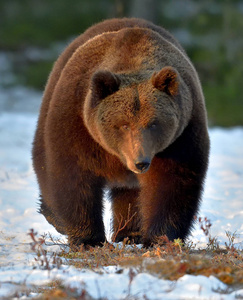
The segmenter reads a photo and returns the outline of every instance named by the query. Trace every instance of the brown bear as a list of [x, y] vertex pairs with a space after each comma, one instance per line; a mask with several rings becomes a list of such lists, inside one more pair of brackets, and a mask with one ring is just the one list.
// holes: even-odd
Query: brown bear
[[[194, 217], [198, 210], [208, 163], [209, 143], [206, 112], [203, 94], [197, 73], [185, 52], [178, 42], [164, 29], [144, 20], [123, 18], [108, 20], [93, 26], [71, 43], [57, 61], [51, 73], [45, 90], [33, 146], [33, 162], [41, 192], [40, 200], [41, 204], [40, 211], [59, 232], [68, 235], [70, 246], [89, 245], [100, 245], [106, 240], [102, 215], [104, 190], [108, 189], [112, 204], [113, 216], [113, 229], [117, 242], [127, 237], [146, 246], [156, 243], [159, 236], [166, 235], [171, 240], [178, 238], [185, 239], [192, 228]], [[130, 220], [125, 228], [121, 228], [130, 215]]]

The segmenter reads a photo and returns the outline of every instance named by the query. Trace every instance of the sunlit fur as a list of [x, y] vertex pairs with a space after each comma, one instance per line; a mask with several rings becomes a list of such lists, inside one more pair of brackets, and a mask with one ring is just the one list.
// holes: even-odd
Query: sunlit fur
[[[138, 19], [113, 19], [93, 26], [71, 43], [56, 62], [48, 80], [43, 99], [33, 146], [33, 161], [40, 188], [40, 211], [59, 232], [67, 234], [71, 245], [77, 246], [81, 244], [96, 245], [106, 241], [102, 216], [104, 188], [108, 188], [113, 210], [113, 230], [117, 242], [128, 237], [138, 243], [143, 242], [145, 246], [155, 242], [157, 237], [166, 234], [170, 240], [177, 238], [185, 239], [190, 232], [200, 202], [208, 161], [209, 143], [205, 105], [200, 83], [196, 71], [182, 47], [167, 31], [146, 21]], [[116, 235], [120, 225], [129, 215], [133, 217], [130, 223]]]

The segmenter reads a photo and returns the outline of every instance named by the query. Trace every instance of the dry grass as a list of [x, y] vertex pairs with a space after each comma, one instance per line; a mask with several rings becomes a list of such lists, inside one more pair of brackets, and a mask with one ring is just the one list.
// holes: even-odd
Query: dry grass
[[[136, 274], [143, 272], [149, 273], [160, 278], [171, 280], [177, 280], [185, 274], [210, 276], [213, 275], [233, 289], [236, 289], [243, 285], [243, 251], [235, 248], [234, 243], [237, 234], [226, 233], [228, 240], [224, 248], [220, 247], [216, 238], [212, 238], [210, 234], [211, 222], [207, 219], [198, 218], [198, 222], [208, 241], [206, 249], [195, 250], [195, 245], [191, 244], [187, 244], [183, 245], [180, 239], [170, 242], [166, 236], [159, 237], [157, 244], [150, 248], [139, 247], [135, 244], [130, 244], [128, 240], [124, 240], [123, 244], [115, 244], [105, 243], [103, 247], [97, 247], [86, 249], [82, 246], [77, 252], [67, 251], [63, 249], [59, 254], [48, 256], [43, 249], [45, 238], [37, 239], [36, 235], [33, 231], [29, 232], [33, 240], [32, 249], [37, 253], [36, 260], [41, 260], [41, 264], [43, 268], [50, 269], [53, 264], [56, 268], [62, 264], [70, 265], [80, 269], [89, 269], [102, 274], [102, 267], [116, 265], [120, 266], [119, 272], [123, 272], [123, 269], [128, 268], [132, 270], [136, 270]], [[54, 282], [52, 286], [47, 288], [43, 294], [42, 299], [80, 299], [89, 300], [91, 299], [84, 288], [81, 293], [69, 288], [65, 287], [59, 282]], [[60, 243], [54, 241], [52, 238], [52, 243]], [[133, 275], [131, 272], [131, 282]]]

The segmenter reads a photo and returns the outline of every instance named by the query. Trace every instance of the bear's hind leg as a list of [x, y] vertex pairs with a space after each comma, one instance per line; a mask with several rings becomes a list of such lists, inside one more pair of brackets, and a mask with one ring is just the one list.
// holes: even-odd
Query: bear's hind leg
[[117, 188], [113, 188], [111, 191], [112, 206], [113, 216], [113, 234], [112, 241], [119, 242], [124, 240], [124, 238], [128, 238], [132, 241], [138, 244], [142, 242], [140, 228], [140, 219], [139, 214], [138, 199], [140, 190], [138, 189]]

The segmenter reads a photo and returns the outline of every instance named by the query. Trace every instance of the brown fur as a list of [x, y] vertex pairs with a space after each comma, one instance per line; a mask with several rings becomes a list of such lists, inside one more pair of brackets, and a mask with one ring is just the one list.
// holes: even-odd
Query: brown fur
[[93, 26], [71, 44], [58, 59], [49, 78], [44, 95], [33, 147], [33, 161], [41, 192], [41, 211], [52, 224], [62, 233], [67, 234], [71, 245], [87, 244], [94, 245], [105, 241], [104, 227], [102, 217], [102, 201], [104, 187], [109, 188], [114, 214], [113, 228], [115, 232], [119, 225], [118, 216], [125, 220], [129, 208], [134, 217], [127, 227], [117, 235], [117, 242], [127, 236], [147, 245], [155, 241], [159, 235], [167, 234], [170, 239], [186, 237], [190, 231], [194, 215], [197, 211], [203, 186], [203, 182], [207, 168], [209, 144], [205, 106], [199, 80], [195, 70], [181, 46], [167, 31], [146, 21], [137, 19], [113, 19]]

